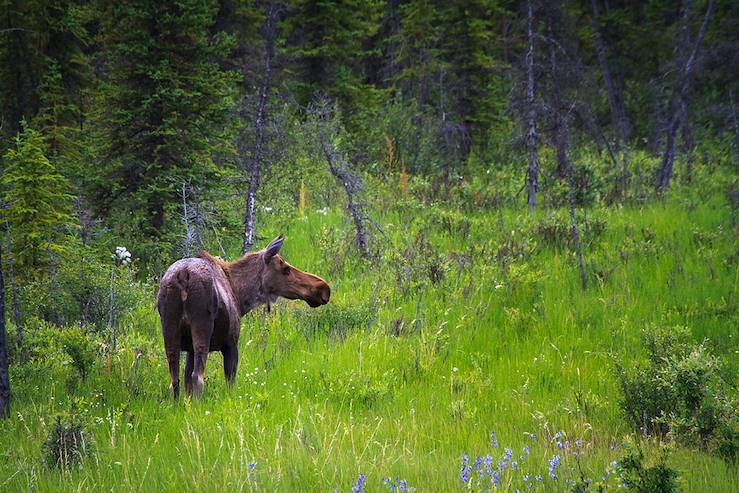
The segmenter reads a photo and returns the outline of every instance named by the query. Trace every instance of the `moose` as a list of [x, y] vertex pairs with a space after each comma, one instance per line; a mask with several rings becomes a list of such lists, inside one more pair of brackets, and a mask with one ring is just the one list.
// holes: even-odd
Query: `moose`
[[238, 343], [241, 317], [254, 308], [266, 303], [268, 309], [280, 297], [288, 299], [301, 299], [314, 308], [328, 303], [330, 298], [330, 286], [318, 276], [301, 271], [289, 264], [278, 254], [284, 242], [284, 236], [280, 235], [261, 251], [247, 254], [232, 262], [225, 262], [205, 252], [199, 253], [196, 258], [181, 259], [168, 268], [161, 280], [157, 303], [170, 375], [172, 392], [175, 400], [179, 398], [180, 368], [179, 363], [182, 350], [187, 352], [185, 371], [185, 394], [200, 397], [204, 386], [204, 373], [209, 352], [220, 351], [223, 356], [226, 382], [232, 383], [235, 379], [238, 361]]

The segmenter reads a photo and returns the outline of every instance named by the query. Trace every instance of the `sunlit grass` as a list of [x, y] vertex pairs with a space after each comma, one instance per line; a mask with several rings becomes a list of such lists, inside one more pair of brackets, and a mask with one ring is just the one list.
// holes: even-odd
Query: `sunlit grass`
[[[70, 369], [52, 369], [16, 386], [35, 391], [14, 396], [14, 418], [0, 424], [0, 491], [333, 491], [348, 491], [360, 473], [367, 475], [368, 491], [381, 491], [384, 477], [401, 477], [420, 491], [460, 490], [460, 457], [497, 454], [509, 446], [518, 457], [536, 432], [542, 442], [526, 464], [545, 476], [555, 432], [584, 442], [583, 468], [597, 480], [611, 461], [621, 457], [623, 437], [630, 431], [619, 411], [612, 359], [630, 360], [640, 355], [640, 331], [650, 324], [688, 325], [697, 341], [707, 336], [731, 368], [737, 368], [737, 265], [728, 260], [735, 251], [735, 237], [722, 204], [702, 204], [692, 209], [671, 203], [588, 212], [606, 221], [606, 231], [585, 251], [591, 286], [583, 292], [573, 252], [538, 244], [531, 259], [512, 259], [505, 273], [493, 254], [507, 235], [520, 235], [527, 218], [517, 212], [473, 214], [467, 235], [455, 234], [420, 217], [389, 209], [383, 219], [388, 247], [403, 252], [420, 234], [443, 255], [457, 254], [471, 257], [463, 268], [451, 261], [436, 285], [427, 278], [404, 287], [391, 261], [376, 268], [353, 257], [339, 258], [326, 245], [326, 232], [350, 230], [339, 210], [288, 221], [289, 230], [270, 224], [262, 234], [267, 237], [286, 233], [284, 256], [295, 265], [326, 277], [332, 285], [332, 304], [313, 312], [301, 303], [280, 302], [269, 315], [260, 309], [244, 318], [240, 343], [241, 357], [237, 383], [230, 389], [224, 383], [220, 354], [209, 359], [204, 400], [171, 402], [154, 303], [136, 307], [121, 323], [124, 345], [109, 367], [101, 358], [93, 375], [71, 394], [65, 379]], [[64, 473], [48, 469], [41, 461], [41, 449], [54, 413], [67, 411], [72, 398], [82, 398], [97, 450], [81, 468]], [[739, 480], [736, 469], [704, 453], [678, 449], [669, 462], [681, 472], [684, 491], [731, 491]], [[134, 334], [142, 341], [142, 362], [134, 380], [134, 354], [124, 341]], [[502, 449], [492, 449], [490, 433], [495, 432]], [[549, 481], [547, 490], [566, 489], [566, 485]]]

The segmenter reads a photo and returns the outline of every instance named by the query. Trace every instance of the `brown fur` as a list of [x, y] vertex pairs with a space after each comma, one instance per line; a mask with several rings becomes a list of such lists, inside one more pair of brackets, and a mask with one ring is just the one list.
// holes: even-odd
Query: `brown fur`
[[272, 242], [264, 251], [248, 254], [233, 262], [225, 262], [205, 252], [201, 252], [197, 257], [180, 260], [171, 265], [161, 279], [157, 305], [162, 325], [164, 344], [169, 366], [172, 392], [175, 399], [179, 397], [179, 362], [181, 350], [187, 352], [185, 371], [185, 391], [188, 396], [194, 391], [198, 397], [202, 392], [205, 367], [209, 351], [219, 351], [223, 353], [225, 375], [229, 383], [235, 378], [238, 361], [238, 340], [240, 332], [240, 318], [250, 310], [262, 304], [269, 306], [279, 297], [305, 300], [312, 308], [328, 303], [330, 296], [330, 287], [319, 277], [299, 270], [286, 262], [277, 254], [284, 239], [280, 237]]

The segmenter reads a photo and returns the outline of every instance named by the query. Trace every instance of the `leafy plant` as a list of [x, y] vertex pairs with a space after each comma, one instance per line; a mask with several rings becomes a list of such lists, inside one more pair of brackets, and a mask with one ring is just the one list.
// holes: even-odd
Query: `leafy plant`
[[67, 414], [56, 416], [54, 423], [42, 448], [42, 455], [45, 462], [50, 468], [58, 468], [67, 472], [71, 467], [81, 463], [85, 457], [94, 453], [95, 448], [92, 436], [85, 428], [84, 419], [74, 404], [72, 410]]
[[680, 490], [677, 481], [679, 476], [677, 471], [669, 467], [667, 463], [667, 450], [663, 448], [659, 455], [656, 463], [648, 468], [645, 464], [644, 452], [636, 445], [628, 445], [625, 456], [618, 462], [617, 471], [626, 490], [635, 493], [675, 493]]
[[676, 327], [667, 329], [652, 329], [645, 332], [643, 340], [649, 358], [628, 369], [617, 362], [616, 367], [618, 382], [622, 393], [621, 408], [630, 424], [644, 433], [672, 439], [686, 446], [712, 450], [729, 461], [735, 461], [739, 450], [739, 422], [736, 397], [721, 376], [722, 360], [712, 354], [704, 344], [696, 345], [689, 340], [690, 335], [687, 328]]

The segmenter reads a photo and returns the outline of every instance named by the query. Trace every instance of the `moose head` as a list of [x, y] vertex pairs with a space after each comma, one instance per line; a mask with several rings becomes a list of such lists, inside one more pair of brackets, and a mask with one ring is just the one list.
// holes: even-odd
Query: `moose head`
[[330, 287], [324, 280], [312, 274], [302, 271], [285, 261], [279, 254], [285, 238], [281, 235], [270, 243], [263, 251], [259, 252], [264, 266], [261, 272], [261, 289], [265, 297], [268, 308], [276, 299], [280, 297], [292, 300], [299, 299], [304, 301], [310, 306], [314, 308], [328, 303], [330, 298]]

